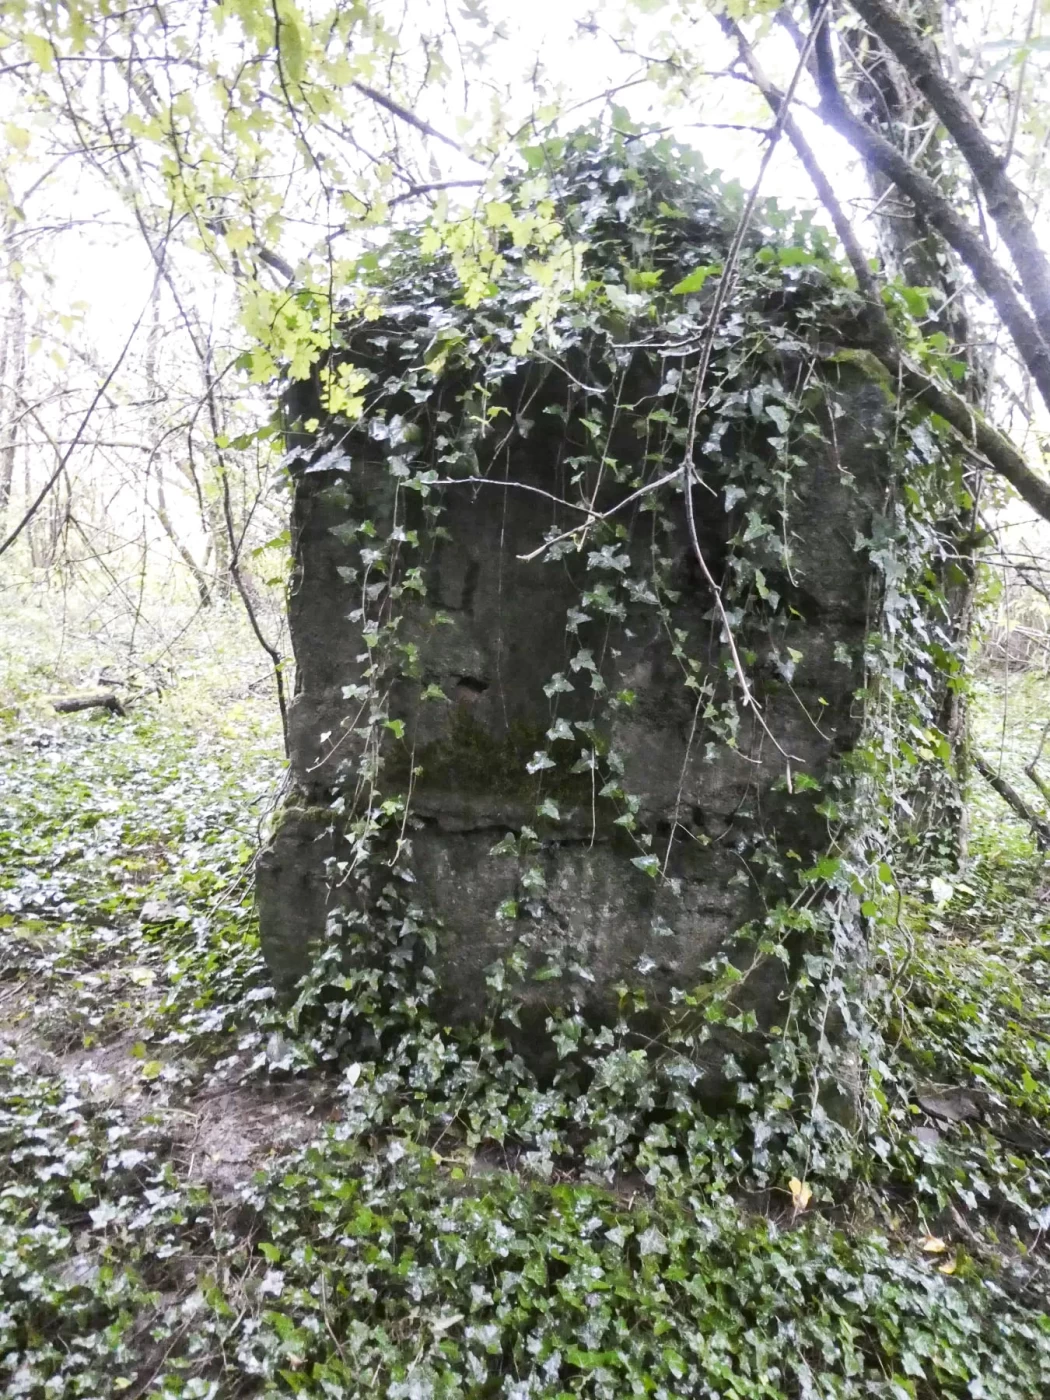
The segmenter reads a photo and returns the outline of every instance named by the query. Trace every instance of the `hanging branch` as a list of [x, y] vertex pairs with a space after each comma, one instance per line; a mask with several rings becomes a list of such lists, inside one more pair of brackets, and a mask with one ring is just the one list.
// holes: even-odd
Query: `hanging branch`
[[713, 575], [701, 548], [696, 525], [693, 491], [697, 471], [694, 456], [703, 394], [723, 311], [735, 284], [739, 259], [758, 200], [763, 181], [788, 116], [794, 91], [804, 72], [817, 31], [823, 24], [830, 6], [830, 0], [818, 0], [816, 28], [803, 49], [791, 80], [785, 101], [771, 131], [758, 173], [738, 221], [727, 253], [710, 312], [692, 389], [689, 417], [682, 459], [683, 481], [682, 485], [686, 522], [693, 553], [705, 582], [712, 593], [741, 692], [743, 706], [751, 711], [757, 722], [778, 751], [787, 759], [795, 758], [784, 750], [769, 729], [751, 689], [736, 643], [732, 626], [723, 600], [721, 587]]

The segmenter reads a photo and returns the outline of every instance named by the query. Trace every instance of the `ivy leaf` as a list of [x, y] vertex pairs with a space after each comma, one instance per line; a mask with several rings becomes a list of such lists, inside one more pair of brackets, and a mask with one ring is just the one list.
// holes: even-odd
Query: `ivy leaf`
[[530, 775], [546, 769], [554, 768], [556, 765], [549, 755], [542, 751], [536, 751], [526, 765], [526, 770]]
[[737, 503], [746, 498], [746, 493], [744, 489], [738, 486], [729, 485], [725, 487], [724, 495], [725, 499], [725, 509], [727, 513], [731, 511]]
[[955, 890], [953, 885], [939, 876], [933, 875], [929, 883], [931, 893], [935, 904], [941, 909], [945, 906], [954, 898]]
[[643, 1257], [666, 1254], [668, 1250], [667, 1239], [656, 1226], [651, 1226], [638, 1236], [639, 1253]]
[[743, 542], [748, 543], [772, 533], [774, 528], [770, 523], [763, 521], [756, 510], [748, 510], [747, 515], [748, 525], [743, 537]]

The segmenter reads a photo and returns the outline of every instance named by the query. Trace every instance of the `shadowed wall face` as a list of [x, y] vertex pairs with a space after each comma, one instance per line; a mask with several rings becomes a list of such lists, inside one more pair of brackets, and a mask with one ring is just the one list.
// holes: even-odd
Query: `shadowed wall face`
[[[861, 734], [854, 700], [876, 574], [858, 540], [868, 538], [887, 488], [886, 396], [859, 375], [843, 377], [821, 410], [825, 421], [795, 466], [779, 521], [790, 544], [790, 567], [774, 579], [784, 603], [766, 619], [740, 621], [737, 644], [747, 661], [763, 722], [740, 703], [734, 741], [712, 741], [712, 725], [737, 689], [712, 594], [694, 557], [678, 481], [611, 516], [624, 530], [556, 546], [551, 557], [521, 558], [587, 517], [563, 503], [581, 498], [573, 420], [543, 411], [573, 395], [570, 380], [546, 369], [496, 390], [516, 427], [471, 467], [474, 480], [406, 492], [399, 451], [360, 432], [303, 444], [292, 462], [296, 570], [289, 611], [299, 681], [291, 715], [293, 796], [258, 869], [262, 944], [276, 980], [285, 991], [306, 971], [331, 911], [367, 907], [376, 883], [353, 872], [344, 826], [352, 806], [363, 802], [361, 713], [371, 652], [366, 637], [369, 531], [418, 531], [421, 592], [402, 594], [397, 635], [402, 663], [388, 677], [379, 789], [411, 796], [399, 865], [412, 872], [411, 899], [436, 930], [432, 957], [445, 1018], [470, 1022], [485, 1015], [492, 963], [519, 949], [528, 967], [522, 995], [535, 1010], [576, 999], [597, 1017], [612, 1012], [622, 986], [643, 987], [651, 1008], [704, 980], [706, 964], [784, 888], [769, 864], [754, 865], [756, 850], [772, 851], [793, 870], [807, 867], [827, 848], [828, 822], [814, 811], [823, 784]], [[693, 497], [700, 545], [711, 571], [722, 582], [747, 503], [725, 485], [734, 465], [719, 457], [703, 463]], [[594, 472], [585, 495], [595, 514], [615, 510], [645, 473], [644, 444], [627, 432], [609, 449], [622, 479]], [[786, 973], [776, 960], [750, 977], [740, 999], [766, 1024], [775, 1018]], [[435, 443], [417, 437], [414, 452], [433, 461]], [[378, 333], [388, 357], [392, 327]], [[776, 453], [758, 440], [747, 451]], [[791, 773], [809, 775], [801, 792]]]

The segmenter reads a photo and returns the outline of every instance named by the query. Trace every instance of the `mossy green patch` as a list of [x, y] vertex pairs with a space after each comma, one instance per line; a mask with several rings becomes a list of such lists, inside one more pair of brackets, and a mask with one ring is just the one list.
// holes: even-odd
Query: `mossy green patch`
[[[495, 734], [476, 720], [467, 708], [459, 705], [453, 713], [446, 736], [423, 746], [415, 752], [417, 792], [453, 792], [459, 797], [486, 797], [535, 808], [547, 797], [570, 807], [590, 808], [592, 800], [591, 773], [570, 771], [577, 760], [570, 744], [563, 742], [549, 746], [542, 728], [513, 720], [502, 735]], [[536, 755], [550, 747], [556, 767], [529, 773], [529, 767]], [[392, 761], [388, 773], [394, 780], [408, 780], [407, 752]]]

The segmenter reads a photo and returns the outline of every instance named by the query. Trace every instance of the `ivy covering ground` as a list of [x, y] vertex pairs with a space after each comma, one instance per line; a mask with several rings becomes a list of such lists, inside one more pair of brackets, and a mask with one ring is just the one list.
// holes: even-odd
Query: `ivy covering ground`
[[[709, 1118], [672, 1079], [612, 1044], [593, 1082], [538, 1084], [494, 1042], [452, 1038], [392, 984], [352, 989], [370, 1000], [384, 1051], [370, 1060], [343, 1044], [320, 1000], [283, 1017], [273, 1007], [254, 940], [246, 868], [278, 771], [275, 736], [248, 697], [202, 725], [200, 704], [182, 713], [178, 691], [130, 715], [17, 726], [5, 733], [0, 1088], [0, 1387], [11, 1396], [764, 1397], [1042, 1397], [1050, 1387], [1044, 1234], [1050, 1222], [1050, 918], [1041, 897], [1041, 865], [1026, 836], [991, 808], [980, 813], [974, 863], [963, 880], [922, 883], [886, 907], [879, 966], [885, 1051], [877, 1086], [884, 1113], [851, 1134], [851, 1173], [799, 1177], [799, 1145], [777, 1135], [758, 1152], [762, 1123], [744, 1109]], [[281, 1112], [232, 1171], [217, 1171], [200, 1128], [217, 1101], [230, 1124]], [[280, 1114], [294, 1125], [294, 1146], [278, 1145]]]

